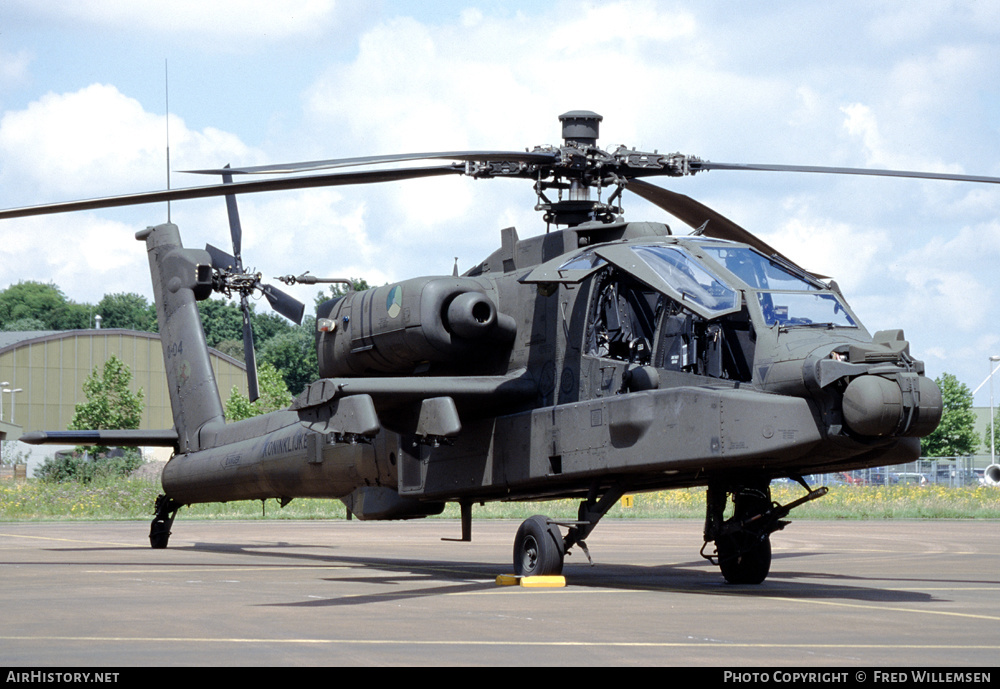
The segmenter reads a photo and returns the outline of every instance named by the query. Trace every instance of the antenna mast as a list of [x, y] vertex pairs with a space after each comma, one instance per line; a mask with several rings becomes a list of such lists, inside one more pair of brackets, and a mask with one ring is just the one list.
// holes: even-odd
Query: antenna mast
[[[169, 84], [168, 59], [165, 58], [165, 88], [166, 130], [166, 166], [167, 190], [170, 190], [170, 156], [169, 133], [169, 118], [170, 114], [169, 105]], [[167, 209], [168, 213], [167, 222], [171, 222], [171, 208], [170, 201], [167, 201]]]

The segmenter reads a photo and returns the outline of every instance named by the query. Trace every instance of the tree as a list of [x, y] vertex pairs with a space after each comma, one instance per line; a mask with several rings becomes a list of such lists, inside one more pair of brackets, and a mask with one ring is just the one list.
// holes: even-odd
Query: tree
[[231, 340], [224, 340], [217, 343], [214, 348], [221, 353], [231, 357], [238, 361], [245, 362], [245, 355], [243, 343], [241, 341]]
[[208, 346], [215, 347], [218, 343], [229, 340], [242, 341], [242, 315], [238, 306], [218, 299], [206, 299], [197, 303]]
[[113, 456], [90, 457], [90, 453], [82, 453], [78, 451], [71, 453], [58, 453], [54, 456], [46, 458], [44, 462], [33, 470], [35, 477], [47, 482], [69, 482], [90, 483], [96, 479], [126, 477], [142, 465], [143, 460], [137, 448], [117, 449], [112, 452]]
[[[144, 393], [142, 389], [134, 393], [129, 388], [133, 373], [117, 356], [113, 355], [100, 367], [95, 367], [84, 383], [83, 388], [87, 401], [76, 405], [74, 416], [68, 427], [69, 430], [135, 429], [139, 426], [143, 409]], [[61, 453], [49, 458], [35, 470], [35, 475], [43, 480], [52, 482], [75, 481], [86, 483], [103, 476], [126, 476], [143, 463], [138, 451], [130, 450], [112, 450], [104, 445], [91, 448], [78, 448], [76, 453]]]
[[951, 374], [945, 373], [935, 380], [942, 394], [943, 406], [942, 420], [934, 432], [921, 440], [922, 455], [926, 457], [954, 457], [972, 455], [980, 445], [980, 439], [975, 430], [975, 415], [972, 410], [973, 396], [968, 387]]
[[[84, 383], [83, 391], [88, 401], [76, 405], [74, 415], [68, 427], [69, 430], [138, 429], [144, 405], [144, 393], [141, 388], [134, 394], [129, 388], [132, 378], [132, 372], [116, 355], [112, 355], [103, 365], [103, 373], [96, 366]], [[104, 446], [93, 447], [94, 454], [107, 453], [108, 448]]]
[[[241, 309], [238, 303], [214, 299], [207, 299], [197, 303], [208, 346], [215, 348], [222, 342], [233, 341], [242, 343], [243, 335], [243, 318]], [[290, 331], [293, 326], [281, 316], [271, 313], [257, 314], [255, 304], [250, 303], [251, 325], [257, 347], [278, 334]]]
[[281, 374], [289, 391], [296, 396], [310, 383], [318, 378], [318, 361], [315, 342], [315, 318], [309, 317], [304, 320], [303, 324], [283, 333], [279, 333], [267, 341], [260, 349], [259, 361], [273, 365]]
[[26, 464], [29, 457], [28, 453], [23, 451], [18, 448], [18, 443], [11, 441], [0, 441], [0, 466], [12, 466], [18, 464]]
[[155, 305], [151, 305], [144, 296], [134, 293], [117, 293], [104, 296], [96, 306], [96, 313], [102, 316], [102, 328], [118, 328], [150, 332], [158, 332]]
[[30, 317], [26, 317], [4, 322], [0, 327], [0, 331], [11, 332], [17, 332], [40, 331], [48, 329], [45, 323], [39, 319]]
[[[1000, 409], [997, 409], [994, 415], [992, 429], [994, 433], [993, 444], [992, 446], [995, 452], [1000, 452]], [[988, 424], [983, 435], [983, 444], [987, 452], [989, 452], [991, 448], [990, 436], [991, 428]]]
[[[302, 326], [294, 326], [283, 317], [270, 312], [259, 314], [251, 303], [251, 324], [258, 361], [262, 363], [269, 363], [282, 374], [287, 388], [297, 394], [309, 383], [316, 379], [318, 367], [314, 341], [314, 319], [308, 317]], [[240, 361], [244, 361], [242, 322], [242, 311], [237, 303], [218, 300], [205, 300], [198, 304], [208, 345]]]
[[46, 330], [64, 330], [90, 328], [92, 306], [77, 304], [69, 300], [55, 284], [26, 281], [11, 286], [0, 292], [0, 327], [19, 320], [29, 318], [42, 322]]
[[230, 397], [225, 404], [225, 416], [230, 421], [237, 421], [273, 411], [284, 409], [291, 404], [292, 396], [280, 373], [270, 363], [264, 362], [258, 368], [258, 384], [260, 397], [252, 403], [234, 386], [231, 391]]

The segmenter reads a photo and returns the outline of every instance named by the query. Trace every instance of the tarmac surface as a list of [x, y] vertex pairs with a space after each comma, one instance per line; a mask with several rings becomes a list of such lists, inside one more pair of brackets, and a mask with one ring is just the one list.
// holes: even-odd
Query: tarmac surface
[[303, 521], [187, 521], [180, 512], [167, 550], [149, 549], [147, 522], [0, 523], [0, 666], [113, 668], [150, 666], [635, 665], [707, 666], [740, 670], [756, 667], [994, 667], [1000, 644], [1000, 523], [987, 521], [796, 522], [772, 537], [773, 557], [770, 577], [760, 586], [727, 586], [716, 567], [699, 557], [702, 524], [696, 520], [604, 520], [588, 540], [595, 567], [578, 548], [567, 559], [565, 588], [497, 586], [495, 576], [508, 573], [517, 521], [474, 521], [472, 543], [441, 540], [460, 536], [460, 524], [445, 519], [413, 522]]

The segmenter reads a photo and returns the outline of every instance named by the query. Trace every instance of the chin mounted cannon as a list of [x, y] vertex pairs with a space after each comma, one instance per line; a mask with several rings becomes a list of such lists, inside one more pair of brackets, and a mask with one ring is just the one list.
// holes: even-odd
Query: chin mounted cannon
[[484, 286], [474, 279], [460, 278], [429, 277], [409, 280], [361, 292], [354, 292], [321, 304], [317, 312], [317, 348], [320, 376], [325, 378], [367, 374], [401, 375], [426, 372], [435, 364], [472, 368], [489, 353], [512, 343], [516, 332], [516, 324], [513, 318], [500, 312]]

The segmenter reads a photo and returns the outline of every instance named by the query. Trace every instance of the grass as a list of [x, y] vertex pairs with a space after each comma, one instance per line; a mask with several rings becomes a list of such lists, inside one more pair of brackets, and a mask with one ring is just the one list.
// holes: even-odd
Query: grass
[[[827, 496], [798, 507], [790, 514], [793, 519], [910, 519], [933, 518], [966, 519], [1000, 519], [1000, 489], [992, 487], [951, 488], [944, 486], [901, 486], [832, 486]], [[148, 479], [130, 478], [97, 480], [89, 484], [67, 483], [49, 483], [34, 479], [21, 483], [6, 481], [0, 483], [0, 521], [115, 520], [151, 520], [153, 503], [160, 490], [159, 483]], [[184, 518], [225, 519], [344, 519], [346, 510], [338, 500], [299, 499], [281, 509], [276, 500], [193, 505], [182, 510]], [[705, 512], [705, 492], [702, 487], [634, 495], [632, 508], [618, 504], [608, 513], [607, 518], [680, 518], [703, 519]], [[473, 507], [473, 518], [524, 519], [534, 514], [545, 514], [554, 518], [575, 519], [579, 502], [575, 500], [557, 500], [543, 503], [490, 503]], [[797, 486], [780, 485], [772, 488], [772, 499], [784, 505], [805, 493]], [[458, 504], [450, 503], [440, 518], [459, 518]]]

